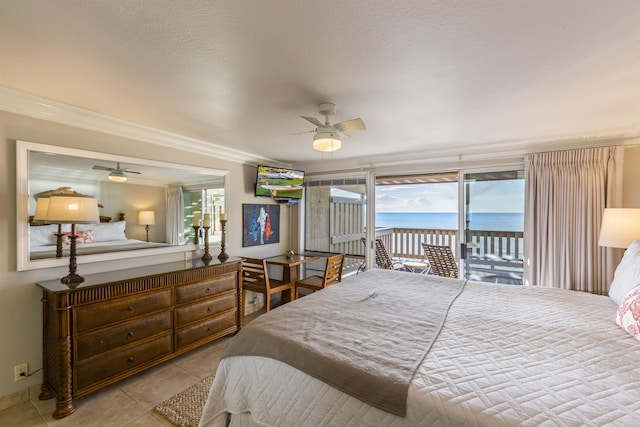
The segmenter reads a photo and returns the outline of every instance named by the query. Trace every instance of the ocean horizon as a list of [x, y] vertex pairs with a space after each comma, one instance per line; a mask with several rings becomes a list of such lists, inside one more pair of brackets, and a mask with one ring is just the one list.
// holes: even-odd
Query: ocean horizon
[[[455, 230], [458, 230], [458, 214], [455, 212], [377, 212], [375, 215], [376, 227], [392, 227]], [[522, 232], [524, 229], [524, 213], [488, 212], [475, 212], [470, 215], [470, 222], [468, 228], [472, 230], [513, 231]]]

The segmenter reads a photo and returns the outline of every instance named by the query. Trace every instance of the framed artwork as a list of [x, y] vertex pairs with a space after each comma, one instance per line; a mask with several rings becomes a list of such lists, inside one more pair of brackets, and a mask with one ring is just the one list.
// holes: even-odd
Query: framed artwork
[[268, 244], [279, 243], [280, 237], [280, 206], [271, 204], [243, 204], [243, 247], [257, 246]]

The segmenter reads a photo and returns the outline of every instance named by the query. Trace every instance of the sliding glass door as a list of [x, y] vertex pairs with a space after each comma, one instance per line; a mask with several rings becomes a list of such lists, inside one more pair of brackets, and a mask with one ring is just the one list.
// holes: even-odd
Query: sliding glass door
[[469, 279], [508, 284], [522, 284], [524, 237], [524, 170], [519, 170], [471, 173], [463, 173], [461, 231], [463, 244], [461, 253], [464, 263], [464, 276]]

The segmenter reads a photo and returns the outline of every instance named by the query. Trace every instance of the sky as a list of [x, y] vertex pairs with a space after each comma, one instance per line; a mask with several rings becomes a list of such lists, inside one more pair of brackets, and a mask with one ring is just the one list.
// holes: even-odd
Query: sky
[[[458, 212], [458, 182], [452, 183], [414, 184], [376, 186], [375, 212]], [[524, 180], [504, 180], [502, 181], [479, 181], [470, 183], [470, 203], [472, 212], [524, 212]]]

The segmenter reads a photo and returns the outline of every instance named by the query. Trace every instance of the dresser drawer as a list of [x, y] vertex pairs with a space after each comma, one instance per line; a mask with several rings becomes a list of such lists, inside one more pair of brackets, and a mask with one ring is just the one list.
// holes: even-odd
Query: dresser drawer
[[194, 322], [216, 314], [220, 312], [236, 308], [237, 304], [237, 294], [233, 291], [229, 291], [212, 298], [200, 301], [192, 304], [179, 307], [175, 309], [176, 317], [176, 327], [181, 327]]
[[209, 318], [197, 324], [178, 330], [176, 334], [176, 348], [179, 349], [206, 338], [211, 337], [227, 329], [237, 327], [236, 322], [237, 310], [232, 310], [228, 312], [219, 315], [214, 318]]
[[171, 334], [168, 334], [144, 343], [108, 353], [106, 353], [99, 358], [83, 364], [76, 365], [74, 372], [74, 382], [76, 391], [81, 391], [85, 388], [92, 386], [100, 382], [124, 373], [127, 371], [166, 355], [172, 353], [173, 349]]
[[176, 287], [176, 305], [192, 302], [198, 299], [205, 298], [216, 294], [222, 292], [236, 289], [236, 273], [228, 273], [216, 277], [196, 282], [190, 284], [182, 285]]
[[74, 361], [79, 362], [89, 357], [147, 338], [165, 331], [171, 331], [173, 327], [172, 316], [172, 312], [169, 310], [142, 318], [112, 326], [99, 331], [80, 336], [74, 340], [75, 357]]
[[172, 307], [172, 298], [171, 289], [166, 289], [149, 293], [114, 299], [110, 301], [102, 302], [79, 307], [74, 309], [75, 325], [75, 333], [80, 333], [117, 322], [128, 320], [138, 316]]

